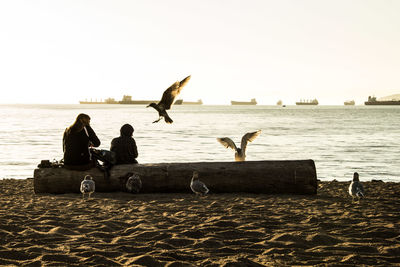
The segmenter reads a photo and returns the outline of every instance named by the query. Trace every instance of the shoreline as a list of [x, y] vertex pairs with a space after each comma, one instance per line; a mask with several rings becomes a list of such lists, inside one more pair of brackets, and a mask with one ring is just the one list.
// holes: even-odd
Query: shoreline
[[21, 265], [28, 264], [47, 265], [90, 266], [107, 265], [117, 266], [129, 265], [160, 266], [171, 265], [188, 266], [192, 265], [211, 266], [232, 264], [253, 266], [268, 265], [352, 265], [357, 264], [386, 266], [400, 264], [400, 183], [379, 181], [363, 182], [367, 196], [358, 203], [352, 201], [346, 190], [351, 182], [319, 181], [318, 194], [313, 196], [295, 195], [233, 194], [211, 194], [205, 197], [197, 197], [191, 194], [162, 194], [94, 193], [89, 201], [82, 201], [80, 194], [64, 194], [60, 195], [44, 194], [35, 195], [33, 191], [33, 179], [0, 179], [0, 264]]

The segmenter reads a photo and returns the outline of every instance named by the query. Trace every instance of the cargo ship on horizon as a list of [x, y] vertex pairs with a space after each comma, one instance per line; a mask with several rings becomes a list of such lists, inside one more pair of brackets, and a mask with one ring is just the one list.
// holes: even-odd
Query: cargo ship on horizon
[[121, 101], [117, 101], [113, 98], [108, 98], [103, 101], [95, 101], [89, 100], [91, 101], [84, 100], [86, 101], [79, 101], [80, 104], [124, 104], [143, 105], [147, 105], [154, 102], [156, 103], [160, 100], [132, 100], [132, 96], [128, 95], [124, 95]]
[[197, 101], [184, 101], [183, 99], [179, 99], [175, 101], [174, 104], [175, 105], [202, 105], [203, 103], [201, 99], [200, 99]]
[[319, 103], [317, 99], [312, 99], [314, 100], [301, 100], [298, 102], [296, 102], [296, 105], [318, 105]]
[[158, 100], [132, 100], [132, 96], [128, 95], [124, 95], [121, 101], [118, 101], [119, 104], [128, 104], [143, 105], [147, 105], [151, 103], [156, 103], [160, 101]]
[[389, 99], [390, 97], [394, 97], [390, 100], [377, 100], [375, 96], [368, 96], [368, 101], [364, 102], [365, 105], [400, 105], [400, 100], [395, 98], [395, 96], [400, 96], [398, 95], [392, 95], [394, 96], [390, 96], [383, 98], [385, 99]]
[[344, 105], [355, 105], [355, 101], [353, 100], [349, 100], [351, 101], [346, 101], [345, 100]]
[[251, 101], [231, 101], [231, 105], [256, 105], [257, 103], [256, 99], [254, 98], [252, 98]]
[[84, 101], [79, 101], [80, 104], [118, 104], [118, 101], [114, 101], [116, 100], [113, 98], [108, 98], [103, 101], [101, 98], [100, 101], [97, 101], [97, 99], [94, 101], [93, 102], [91, 98], [89, 102], [87, 99]]

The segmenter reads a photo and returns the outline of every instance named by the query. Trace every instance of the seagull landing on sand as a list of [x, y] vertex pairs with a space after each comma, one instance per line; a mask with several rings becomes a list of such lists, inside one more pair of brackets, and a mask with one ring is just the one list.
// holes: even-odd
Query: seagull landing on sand
[[86, 193], [87, 194], [89, 199], [91, 195], [95, 190], [95, 183], [93, 180], [92, 176], [88, 175], [86, 175], [81, 183], [80, 190], [83, 195], [82, 194], [83, 200]]
[[209, 191], [209, 190], [205, 184], [202, 181], [198, 180], [198, 172], [194, 170], [190, 185], [191, 190], [197, 195], [206, 195]]
[[142, 187], [142, 183], [140, 178], [137, 174], [133, 174], [133, 175], [129, 177], [126, 183], [126, 188], [128, 192], [133, 193], [139, 193]]
[[357, 197], [359, 201], [359, 199], [364, 197], [364, 188], [360, 181], [359, 180], [359, 175], [356, 171], [353, 175], [353, 179], [349, 187], [349, 193], [353, 200], [354, 200], [355, 197]]
[[217, 138], [218, 141], [227, 148], [231, 148], [231, 149], [235, 150], [235, 160], [238, 161], [245, 161], [246, 153], [245, 155], [247, 144], [248, 142], [252, 142], [261, 132], [261, 130], [257, 130], [259, 131], [246, 133], [242, 138], [241, 141], [241, 147], [237, 148], [235, 144], [231, 139], [227, 137], [221, 138]]
[[191, 77], [190, 75], [189, 75], [181, 81], [177, 81], [164, 91], [162, 98], [157, 104], [155, 103], [151, 103], [146, 107], [152, 107], [158, 111], [159, 116], [158, 120], [156, 120], [152, 123], [155, 123], [159, 121], [164, 117], [165, 122], [170, 124], [174, 121], [171, 119], [166, 111], [170, 109], [172, 104], [173, 104], [175, 98], [180, 92], [183, 87], [187, 84]]

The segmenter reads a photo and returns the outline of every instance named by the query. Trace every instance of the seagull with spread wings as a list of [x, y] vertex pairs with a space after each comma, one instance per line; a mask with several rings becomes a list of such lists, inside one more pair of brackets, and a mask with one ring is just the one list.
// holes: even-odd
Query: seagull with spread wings
[[258, 130], [258, 131], [246, 133], [242, 138], [241, 140], [241, 144], [240, 148], [237, 147], [233, 141], [229, 138], [228, 137], [218, 138], [217, 139], [221, 144], [227, 148], [232, 148], [235, 152], [235, 160], [238, 161], [245, 161], [246, 154], [245, 153], [248, 142], [252, 142], [261, 132], [261, 130]]
[[157, 104], [155, 103], [151, 103], [146, 107], [152, 107], [158, 111], [159, 116], [158, 120], [156, 120], [152, 123], [155, 123], [159, 121], [163, 118], [164, 118], [165, 122], [170, 124], [174, 121], [171, 119], [166, 111], [170, 109], [172, 104], [173, 104], [174, 100], [181, 90], [188, 82], [190, 80], [191, 76], [189, 75], [181, 81], [177, 81], [170, 86], [169, 88], [164, 91], [162, 98]]

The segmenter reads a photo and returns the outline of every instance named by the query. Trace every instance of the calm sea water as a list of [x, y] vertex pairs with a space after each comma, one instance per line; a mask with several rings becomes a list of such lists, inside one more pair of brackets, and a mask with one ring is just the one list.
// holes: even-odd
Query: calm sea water
[[231, 137], [239, 146], [242, 135], [249, 131], [262, 130], [261, 135], [247, 146], [247, 160], [268, 160], [313, 159], [316, 164], [318, 178], [322, 180], [350, 180], [354, 171], [359, 171], [361, 180], [381, 179], [385, 181], [400, 181], [400, 119], [400, 107], [392, 106], [289, 106], [285, 107], [271, 106], [174, 106], [169, 113], [175, 122], [170, 126], [163, 122], [151, 124], [158, 117], [155, 110], [133, 105], [0, 105], [0, 178], [25, 178], [33, 176], [33, 171], [42, 159], [62, 159], [62, 137], [64, 129], [71, 124], [79, 113], [87, 113], [92, 117], [91, 124], [103, 144], [99, 148], [108, 149], [112, 138], [118, 136], [120, 127], [125, 123], [130, 123], [135, 127], [134, 137], [138, 146], [140, 163], [219, 161], [234, 161], [234, 152], [225, 148], [216, 141], [216, 137]]

